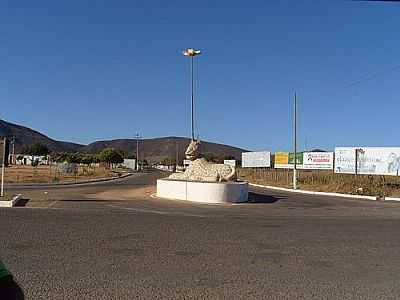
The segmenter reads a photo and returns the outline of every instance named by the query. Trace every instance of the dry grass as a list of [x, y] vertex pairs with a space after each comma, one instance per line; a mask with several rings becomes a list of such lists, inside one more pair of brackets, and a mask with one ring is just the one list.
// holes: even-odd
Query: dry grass
[[5, 183], [47, 183], [70, 182], [76, 182], [99, 178], [110, 177], [118, 175], [116, 172], [107, 169], [103, 167], [89, 167], [79, 166], [78, 171], [76, 175], [72, 174], [67, 174], [59, 171], [53, 166], [39, 166], [35, 167], [29, 166], [11, 166], [6, 168], [5, 175]]
[[[331, 171], [320, 171], [298, 170], [299, 177], [298, 182], [301, 189], [314, 191], [333, 192], [356, 194], [376, 196], [400, 196], [400, 177], [392, 176], [382, 176], [360, 175], [356, 177], [349, 174], [335, 174]], [[248, 169], [238, 168], [238, 178], [252, 183], [292, 188], [292, 170], [270, 169]]]

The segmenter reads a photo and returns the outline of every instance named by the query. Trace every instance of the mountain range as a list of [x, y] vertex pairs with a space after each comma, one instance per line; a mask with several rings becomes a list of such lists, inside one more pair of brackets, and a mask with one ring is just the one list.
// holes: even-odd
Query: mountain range
[[[46, 145], [52, 152], [75, 152], [95, 154], [106, 148], [113, 148], [122, 150], [129, 155], [136, 155], [136, 139], [121, 139], [102, 141], [97, 141], [87, 145], [55, 140], [50, 138], [43, 134], [30, 128], [4, 121], [0, 119], [0, 136], [15, 137], [15, 148], [16, 154], [20, 152], [24, 146], [36, 143]], [[184, 153], [191, 139], [183, 137], [160, 137], [162, 138], [142, 139], [139, 140], [139, 156], [153, 162], [161, 161], [166, 158], [175, 159], [177, 152], [180, 160], [184, 158]], [[227, 145], [202, 141], [201, 146], [201, 152], [211, 154], [217, 157], [233, 157], [239, 161], [241, 158], [241, 154], [247, 150]]]

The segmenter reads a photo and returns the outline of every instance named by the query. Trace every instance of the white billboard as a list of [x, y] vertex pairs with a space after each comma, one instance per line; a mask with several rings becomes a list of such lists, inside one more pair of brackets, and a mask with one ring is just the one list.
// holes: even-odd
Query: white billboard
[[136, 168], [136, 160], [134, 159], [124, 159], [124, 163], [123, 161], [122, 166], [123, 166], [129, 169], [135, 170]]
[[236, 167], [236, 160], [224, 160], [224, 164], [226, 165], [230, 165], [231, 166]]
[[271, 153], [268, 151], [263, 151], [261, 152], [250, 152], [242, 153], [242, 166], [243, 168], [262, 167], [271, 167]]
[[303, 165], [300, 167], [303, 169], [327, 170], [333, 170], [334, 166], [334, 153], [332, 152], [304, 152], [303, 155]]
[[400, 147], [337, 147], [335, 150], [335, 173], [344, 173], [353, 174], [355, 173], [356, 157], [356, 149], [358, 149], [357, 154], [357, 174], [384, 175], [392, 175], [396, 176], [400, 175]]

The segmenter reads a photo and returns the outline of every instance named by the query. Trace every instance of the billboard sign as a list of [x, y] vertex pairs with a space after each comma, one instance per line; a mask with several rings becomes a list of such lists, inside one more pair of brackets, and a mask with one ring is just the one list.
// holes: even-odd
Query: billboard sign
[[303, 169], [307, 169], [326, 170], [333, 170], [334, 164], [334, 153], [332, 152], [305, 152], [303, 155]]
[[289, 165], [289, 152], [279, 152], [275, 153], [275, 165], [274, 163], [275, 168], [281, 168], [281, 166], [285, 166]]
[[396, 176], [400, 175], [400, 147], [337, 147], [335, 150], [335, 173], [340, 173], [355, 174], [356, 158], [356, 149], [357, 151], [357, 174], [378, 175], [392, 175]]
[[[294, 153], [284, 152], [279, 152], [275, 153], [275, 165], [274, 163], [275, 168], [288, 169], [293, 169], [294, 167], [294, 157], [295, 157]], [[298, 152], [297, 154], [296, 152], [296, 166], [299, 170], [303, 168], [303, 154], [302, 152]]]
[[236, 160], [224, 160], [224, 164], [226, 165], [230, 165], [231, 166], [236, 167]]
[[[300, 152], [296, 154], [296, 165], [297, 169], [301, 169], [318, 170], [333, 170], [334, 158], [334, 152]], [[284, 152], [276, 152], [275, 155], [275, 168], [288, 169], [294, 169], [294, 153]]]
[[122, 162], [122, 166], [127, 168], [130, 169], [135, 170], [136, 168], [136, 159], [124, 159], [123, 164]]
[[271, 153], [268, 151], [263, 151], [261, 152], [250, 152], [242, 153], [242, 167], [245, 168], [266, 167], [271, 167]]

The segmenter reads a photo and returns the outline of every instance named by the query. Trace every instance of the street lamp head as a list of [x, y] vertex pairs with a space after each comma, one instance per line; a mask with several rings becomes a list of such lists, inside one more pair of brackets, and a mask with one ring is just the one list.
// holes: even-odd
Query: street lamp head
[[184, 56], [188, 56], [192, 57], [197, 56], [201, 54], [201, 51], [199, 50], [197, 50], [190, 48], [188, 49], [184, 51], [183, 50], [183, 54]]

